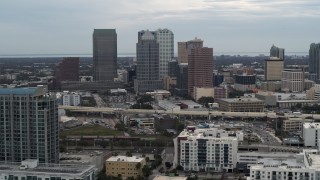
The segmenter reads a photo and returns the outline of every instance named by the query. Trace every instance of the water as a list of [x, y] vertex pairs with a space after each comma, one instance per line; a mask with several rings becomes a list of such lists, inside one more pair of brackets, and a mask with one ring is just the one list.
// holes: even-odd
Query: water
[[[92, 57], [92, 54], [83, 54], [79, 53], [81, 54], [0, 54], [0, 58], [31, 58], [50, 57]], [[247, 56], [251, 57], [260, 56], [269, 56], [269, 52], [214, 52], [214, 56], [226, 55], [231, 56]], [[308, 54], [308, 52], [285, 52], [285, 55], [288, 56], [307, 56]], [[119, 52], [118, 57], [134, 57], [137, 55], [134, 53], [120, 53]], [[177, 54], [174, 55], [177, 56]]]

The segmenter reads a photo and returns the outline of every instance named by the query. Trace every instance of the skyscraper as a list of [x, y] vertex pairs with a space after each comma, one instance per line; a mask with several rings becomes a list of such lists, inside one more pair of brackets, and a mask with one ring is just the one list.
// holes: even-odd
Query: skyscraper
[[158, 44], [156, 38], [156, 34], [157, 33], [146, 30], [148, 31], [142, 31], [138, 32], [138, 42], [136, 45], [137, 62], [137, 66], [136, 79], [134, 84], [134, 88], [136, 92], [143, 92], [152, 91], [156, 89], [162, 89], [163, 87], [163, 83], [160, 79], [159, 72], [159, 42]]
[[113, 82], [115, 77], [117, 77], [117, 37], [116, 30], [114, 29], [94, 29], [93, 38], [93, 56], [94, 76], [94, 80], [97, 81], [109, 81]]
[[188, 54], [190, 54], [191, 50], [192, 49], [196, 48], [203, 47], [203, 42], [202, 40], [198, 38], [193, 38], [195, 39], [185, 42], [178, 42], [178, 62], [181, 63], [188, 63]]
[[319, 81], [320, 77], [320, 43], [317, 44], [313, 43], [310, 45], [309, 54], [309, 75], [310, 80], [317, 81]]
[[213, 87], [213, 79], [212, 81], [213, 75], [212, 77], [213, 69], [213, 50], [212, 48], [202, 47], [204, 48], [199, 47], [201, 48], [196, 48], [190, 49], [190, 53], [188, 56], [188, 94], [193, 97], [194, 87]]
[[280, 81], [282, 77], [282, 72], [284, 68], [284, 60], [277, 57], [270, 57], [270, 58], [265, 60], [265, 67], [264, 71], [265, 75], [265, 80], [268, 81]]
[[284, 55], [284, 50], [283, 48], [279, 48], [273, 45], [272, 46], [270, 50], [270, 57], [276, 57], [282, 60], [284, 60], [285, 54]]
[[63, 60], [58, 63], [55, 69], [55, 74], [56, 86], [60, 87], [62, 81], [79, 81], [79, 58], [77, 57], [64, 57]]
[[47, 93], [44, 87], [39, 87], [35, 88], [26, 88], [0, 89], [0, 130], [0, 161], [19, 162], [28, 159], [38, 159], [40, 163], [57, 163], [59, 160], [59, 136], [58, 110], [55, 95]]
[[168, 29], [157, 29], [159, 30], [155, 31], [156, 35], [156, 39], [158, 44], [159, 44], [159, 78], [162, 79], [166, 76], [168, 75], [168, 63], [174, 56], [174, 35], [172, 31]]

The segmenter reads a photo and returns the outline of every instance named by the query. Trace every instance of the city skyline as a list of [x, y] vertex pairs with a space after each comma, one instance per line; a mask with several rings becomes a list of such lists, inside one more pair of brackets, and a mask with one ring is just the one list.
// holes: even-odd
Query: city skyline
[[0, 54], [92, 54], [91, 34], [93, 29], [103, 28], [108, 29], [116, 29], [118, 36], [118, 53], [135, 53], [136, 32], [142, 29], [148, 29], [169, 28], [175, 35], [175, 55], [177, 51], [177, 42], [186, 41], [195, 37], [203, 39], [208, 46], [213, 48], [214, 52], [267, 52], [271, 45], [275, 44], [286, 49], [286, 52], [308, 52], [311, 43], [318, 43], [317, 34], [320, 30], [320, 26], [316, 24], [320, 17], [319, 8], [320, 2], [312, 0], [306, 2], [301, 0], [287, 1], [261, 1], [257, 0], [229, 1], [200, 0], [196, 2], [192, 0], [161, 1], [155, 0], [151, 2], [142, 0], [136, 1], [121, 0], [116, 2], [100, 1], [87, 2], [83, 0], [77, 1], [47, 1], [43, 2], [33, 0], [26, 2], [15, 3], [17, 1], [3, 2], [0, 8], [0, 20], [1, 24], [0, 37], [2, 41], [0, 48]]

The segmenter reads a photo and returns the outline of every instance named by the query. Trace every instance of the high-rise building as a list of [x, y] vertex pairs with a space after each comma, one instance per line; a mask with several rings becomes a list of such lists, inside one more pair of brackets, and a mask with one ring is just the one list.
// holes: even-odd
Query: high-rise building
[[55, 76], [56, 86], [60, 87], [61, 82], [64, 81], [79, 81], [79, 58], [77, 57], [65, 57], [67, 58], [63, 58], [63, 60], [58, 63], [55, 69]]
[[168, 75], [168, 63], [174, 56], [174, 35], [172, 31], [168, 29], [159, 29], [155, 31], [156, 35], [156, 39], [158, 44], [159, 44], [159, 78], [162, 79], [166, 76]]
[[157, 33], [146, 30], [148, 31], [142, 31], [138, 32], [138, 42], [136, 45], [137, 63], [137, 67], [136, 78], [134, 84], [134, 88], [136, 92], [145, 92], [163, 88], [163, 81], [160, 80], [159, 71], [159, 42], [158, 44], [156, 38], [156, 34]]
[[0, 129], [1, 127], [0, 136], [0, 161], [19, 162], [28, 159], [38, 159], [40, 163], [57, 163], [59, 160], [59, 134], [58, 111], [56, 97], [54, 94], [47, 93], [45, 87], [38, 87], [34, 88], [24, 88], [0, 89]]
[[93, 58], [94, 76], [94, 80], [97, 81], [108, 81], [113, 82], [115, 77], [117, 77], [117, 34], [115, 29], [94, 29], [93, 38]]
[[284, 61], [282, 59], [275, 57], [270, 57], [270, 58], [265, 60], [265, 80], [268, 81], [280, 81], [282, 76], [282, 72], [284, 68]]
[[202, 48], [198, 48], [190, 49], [190, 53], [188, 56], [188, 93], [191, 97], [194, 93], [194, 87], [213, 87], [213, 79], [212, 75], [213, 71], [213, 49], [211, 48], [204, 47]]
[[309, 75], [310, 80], [317, 81], [317, 83], [320, 79], [320, 43], [317, 44], [313, 43], [310, 45], [309, 54]]
[[173, 162], [174, 166], [180, 165], [187, 171], [221, 171], [232, 172], [236, 165], [237, 161], [238, 142], [243, 139], [243, 132], [226, 131], [222, 129], [213, 128], [209, 128], [197, 129], [193, 126], [189, 126], [189, 127], [180, 133], [177, 138], [174, 139], [174, 158]]
[[276, 57], [282, 60], [284, 60], [285, 57], [284, 50], [283, 48], [279, 48], [273, 45], [272, 46], [270, 50], [270, 57]]
[[204, 47], [203, 46], [203, 41], [201, 39], [197, 38], [194, 39], [186, 42], [178, 42], [178, 62], [181, 63], [188, 63], [188, 56], [191, 52], [191, 49], [198, 48]]
[[282, 91], [291, 92], [300, 92], [304, 91], [304, 71], [303, 71], [300, 69], [286, 69], [283, 71], [282, 72], [281, 89]]
[[188, 61], [188, 57], [187, 46], [187, 42], [179, 42], [177, 43], [178, 45], [178, 62], [181, 63], [187, 63]]

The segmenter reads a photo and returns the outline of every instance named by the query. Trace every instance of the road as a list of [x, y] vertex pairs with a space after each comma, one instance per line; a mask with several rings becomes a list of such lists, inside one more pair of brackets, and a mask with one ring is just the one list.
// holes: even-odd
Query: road
[[[121, 109], [117, 108], [97, 107], [91, 107], [71, 106], [59, 106], [59, 109], [67, 109], [74, 112], [96, 112], [115, 113], [134, 114], [138, 114], [142, 113], [147, 114], [153, 114], [157, 113], [161, 114], [178, 115], [191, 115], [208, 116], [210, 112], [211, 117], [217, 116], [230, 117], [244, 117], [242, 118], [251, 117], [263, 117], [276, 118], [276, 113], [268, 112], [269, 113], [263, 112], [234, 112], [212, 111], [190, 111], [186, 110], [174, 111], [156, 110], [138, 109]], [[320, 114], [319, 117], [320, 119]]]

